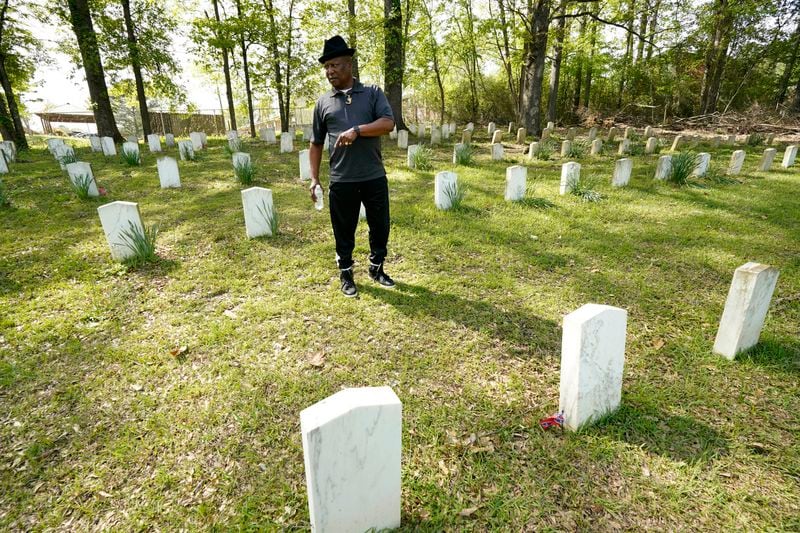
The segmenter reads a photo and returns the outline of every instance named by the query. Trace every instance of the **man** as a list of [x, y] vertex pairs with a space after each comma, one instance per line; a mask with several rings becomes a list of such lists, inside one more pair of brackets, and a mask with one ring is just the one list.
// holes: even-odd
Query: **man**
[[323, 53], [319, 60], [333, 89], [319, 98], [314, 109], [312, 138], [309, 151], [312, 178], [310, 188], [312, 200], [316, 201], [315, 188], [320, 184], [319, 173], [324, 142], [328, 145], [330, 153], [329, 205], [342, 291], [346, 297], [357, 296], [357, 288], [354, 281], [352, 255], [361, 202], [365, 207], [369, 232], [370, 256], [369, 277], [384, 287], [394, 287], [394, 282], [384, 271], [383, 265], [387, 252], [390, 216], [387, 180], [380, 149], [380, 137], [394, 129], [394, 120], [390, 105], [381, 89], [376, 86], [365, 86], [352, 77], [352, 60], [355, 50], [348, 47], [344, 39], [337, 35], [325, 41]]

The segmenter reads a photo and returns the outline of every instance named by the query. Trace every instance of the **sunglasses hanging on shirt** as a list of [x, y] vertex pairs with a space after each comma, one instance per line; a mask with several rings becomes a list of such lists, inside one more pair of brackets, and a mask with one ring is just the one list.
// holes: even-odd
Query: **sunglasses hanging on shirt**
[[345, 102], [348, 106], [349, 105], [352, 103], [352, 98], [350, 93], [346, 94]]

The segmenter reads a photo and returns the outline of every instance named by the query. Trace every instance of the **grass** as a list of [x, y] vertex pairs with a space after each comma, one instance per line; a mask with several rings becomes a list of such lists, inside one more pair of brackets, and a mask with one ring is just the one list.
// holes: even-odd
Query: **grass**
[[0, 208], [7, 207], [11, 206], [11, 200], [9, 195], [2, 181], [0, 181]]
[[463, 144], [455, 150], [455, 163], [460, 166], [471, 166], [473, 163], [474, 155], [473, 150], [470, 144]]
[[254, 167], [250, 161], [245, 161], [243, 162], [237, 162], [234, 166], [234, 173], [237, 180], [240, 184], [245, 185], [251, 185], [253, 181], [255, 175], [255, 171]]
[[278, 216], [276, 211], [273, 205], [267, 205], [266, 201], [262, 201], [262, 204], [258, 208], [259, 212], [270, 229], [270, 236], [273, 237], [277, 235], [278, 229]]
[[88, 174], [81, 174], [70, 180], [71, 185], [79, 199], [86, 200], [90, 198], [90, 194], [89, 193], [94, 179]]
[[[179, 153], [181, 160], [195, 161], [197, 157], [195, 151], [184, 144], [179, 145]], [[232, 152], [229, 150], [225, 152], [228, 156], [232, 155]]]
[[539, 143], [539, 148], [536, 154], [534, 154], [535, 159], [542, 161], [547, 161], [552, 159], [553, 155], [556, 151], [556, 145], [554, 141], [549, 140]]
[[413, 168], [420, 170], [429, 170], [433, 169], [433, 150], [427, 145], [419, 145], [417, 149], [412, 156]]
[[[629, 187], [613, 189], [610, 183], [616, 153], [581, 161], [583, 174], [605, 176], [595, 187], [606, 199], [584, 204], [558, 193], [561, 161], [526, 161], [537, 196], [553, 205], [548, 209], [503, 201], [507, 162], [491, 162], [485, 129], [475, 128], [475, 167], [458, 167], [458, 181], [470, 188], [467, 207], [447, 214], [434, 208], [431, 172], [406, 169], [406, 152], [384, 141], [393, 223], [385, 269], [399, 284], [391, 291], [367, 279], [368, 227], [358, 224], [355, 255], [359, 299], [340, 296], [329, 214], [315, 211], [305, 184], [297, 182], [297, 154], [280, 154], [278, 145], [253, 145], [252, 155], [265, 170], [281, 219], [277, 238], [247, 239], [239, 187], [233, 180], [223, 137], [211, 138], [202, 163], [181, 165], [182, 189], [159, 189], [155, 157], [134, 168], [75, 147], [109, 191], [107, 200], [137, 201], [144, 222], [159, 221], [158, 261], [133, 269], [112, 262], [94, 203], [77, 200], [39, 139], [4, 179], [15, 206], [0, 213], [0, 530], [308, 530], [308, 515], [298, 412], [346, 386], [391, 385], [403, 402], [402, 515], [404, 531], [686, 531], [797, 530], [799, 525], [800, 305], [800, 197], [796, 194], [800, 168], [755, 173], [761, 150], [748, 150], [740, 185], [678, 188], [653, 179], [654, 157], [635, 157]], [[579, 434], [539, 430], [537, 420], [558, 411], [562, 317], [589, 301], [617, 306], [629, 311], [621, 410]], [[730, 363], [710, 352], [735, 267], [752, 260], [775, 265], [781, 273], [758, 348]], [[452, 169], [452, 144], [433, 151], [434, 169]], [[732, 146], [711, 150], [713, 161], [728, 162]], [[524, 159], [522, 146], [507, 157]]]
[[58, 158], [58, 161], [63, 165], [74, 163], [78, 161], [77, 157], [74, 152], [68, 152]]
[[602, 194], [596, 190], [598, 184], [600, 180], [597, 176], [590, 176], [586, 178], [572, 182], [569, 187], [570, 194], [579, 198], [584, 202], [597, 202], [604, 198]]
[[690, 185], [692, 175], [697, 165], [697, 154], [690, 152], [685, 152], [681, 151], [673, 155], [671, 159], [671, 169], [665, 180], [677, 186], [686, 186]]
[[466, 193], [465, 187], [461, 186], [457, 181], [455, 182], [446, 184], [443, 188], [442, 192], [449, 202], [449, 210], [460, 210], [463, 206]]
[[569, 151], [566, 157], [572, 159], [577, 159], [582, 158], [586, 156], [589, 150], [589, 145], [584, 141], [580, 140], [576, 140], [571, 142]]
[[129, 166], [141, 166], [141, 161], [140, 152], [137, 150], [125, 150], [124, 147], [121, 151], [121, 158], [123, 162]]
[[129, 227], [121, 233], [122, 244], [128, 247], [134, 254], [125, 262], [133, 266], [140, 266], [153, 261], [157, 260], [156, 249], [156, 242], [159, 231], [158, 227], [154, 225], [148, 226], [143, 224], [141, 227], [130, 222]]

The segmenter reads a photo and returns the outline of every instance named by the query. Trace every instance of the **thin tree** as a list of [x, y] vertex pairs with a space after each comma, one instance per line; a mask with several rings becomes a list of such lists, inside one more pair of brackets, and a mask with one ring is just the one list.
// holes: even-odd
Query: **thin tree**
[[[5, 114], [10, 120], [11, 125], [5, 125], [5, 127], [11, 135], [15, 143], [19, 149], [27, 149], [28, 147], [24, 128], [22, 124], [16, 99], [9, 75], [6, 66], [8, 58], [7, 52], [9, 45], [7, 42], [7, 31], [6, 31], [9, 0], [2, 0], [2, 5], [0, 5], [0, 85], [2, 87], [7, 105], [7, 114]], [[4, 139], [7, 132], [3, 132]], [[2, 111], [6, 111], [5, 106]]]
[[545, 59], [546, 55], [551, 6], [550, 0], [528, 0], [528, 11], [524, 44], [520, 94], [520, 106], [524, 120], [526, 129], [534, 135], [541, 135], [541, 109]]
[[214, 11], [215, 19], [217, 23], [217, 33], [218, 45], [221, 50], [223, 62], [223, 71], [225, 80], [227, 101], [230, 121], [230, 127], [233, 131], [237, 129], [235, 114], [235, 110], [230, 72], [229, 49], [227, 42], [221, 35], [221, 19], [219, 13], [219, 0], [212, 0]]
[[403, 120], [403, 79], [404, 75], [403, 40], [403, 21], [400, 0], [384, 0], [384, 88], [387, 99], [392, 109], [397, 129], [405, 129], [405, 124]]
[[131, 67], [133, 71], [138, 103], [141, 117], [143, 134], [145, 138], [152, 133], [150, 118], [142, 73], [142, 66], [140, 56], [140, 49], [137, 40], [135, 26], [131, 15], [130, 0], [121, 0], [121, 4], [123, 9], [123, 17], [125, 25], [127, 38], [127, 43]]

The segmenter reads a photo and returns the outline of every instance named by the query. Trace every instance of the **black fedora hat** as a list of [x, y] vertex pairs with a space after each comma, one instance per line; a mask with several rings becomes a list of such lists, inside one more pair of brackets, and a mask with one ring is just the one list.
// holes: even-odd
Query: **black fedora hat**
[[319, 62], [323, 64], [327, 61], [334, 58], [344, 56], [353, 56], [355, 52], [355, 49], [349, 47], [344, 39], [340, 35], [336, 35], [324, 42], [323, 55], [319, 58]]

